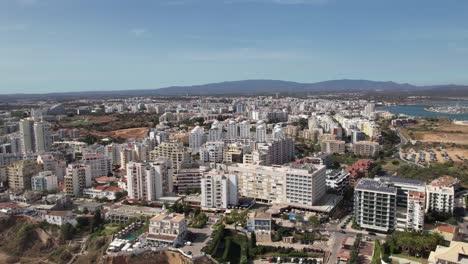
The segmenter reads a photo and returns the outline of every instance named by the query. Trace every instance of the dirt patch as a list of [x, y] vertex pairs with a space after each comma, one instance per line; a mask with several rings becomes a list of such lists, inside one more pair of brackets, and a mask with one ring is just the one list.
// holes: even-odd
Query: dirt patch
[[92, 134], [98, 137], [106, 137], [119, 138], [128, 139], [132, 138], [137, 139], [141, 139], [146, 137], [148, 133], [149, 129], [148, 127], [139, 127], [137, 128], [133, 128], [123, 129], [105, 132], [95, 131], [83, 131], [84, 134]]
[[144, 264], [148, 263], [169, 264], [191, 264], [194, 262], [190, 259], [177, 252], [171, 251], [161, 251], [157, 252], [148, 252], [144, 253], [134, 256], [121, 256], [109, 258], [103, 263], [116, 264]]
[[463, 145], [468, 145], [468, 133], [464, 134], [460, 133], [461, 134], [447, 133], [439, 132], [435, 133], [431, 132], [413, 132], [413, 138], [420, 141], [427, 142], [451, 143], [453, 143]]

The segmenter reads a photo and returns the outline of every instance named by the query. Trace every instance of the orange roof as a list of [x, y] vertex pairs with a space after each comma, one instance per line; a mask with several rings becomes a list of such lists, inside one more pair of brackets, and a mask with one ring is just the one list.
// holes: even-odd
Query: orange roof
[[439, 232], [449, 233], [454, 234], [456, 232], [456, 228], [455, 226], [447, 225], [441, 225], [436, 228]]

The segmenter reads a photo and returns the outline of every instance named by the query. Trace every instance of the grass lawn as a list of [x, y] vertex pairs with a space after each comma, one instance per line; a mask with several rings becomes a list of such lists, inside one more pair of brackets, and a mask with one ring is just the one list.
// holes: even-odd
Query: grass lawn
[[392, 254], [392, 256], [400, 258], [408, 259], [409, 260], [414, 261], [425, 264], [428, 264], [428, 260], [423, 258], [421, 258], [410, 256], [403, 254]]

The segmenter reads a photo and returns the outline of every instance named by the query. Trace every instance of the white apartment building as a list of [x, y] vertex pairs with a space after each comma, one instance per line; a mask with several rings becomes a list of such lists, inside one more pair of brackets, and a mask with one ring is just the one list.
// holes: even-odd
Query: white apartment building
[[223, 127], [221, 123], [219, 121], [215, 120], [212, 125], [208, 132], [208, 135], [207, 142], [212, 142], [219, 141], [223, 139]]
[[201, 148], [200, 149], [200, 160], [203, 162], [208, 162], [221, 163], [223, 160], [224, 146], [224, 142], [218, 142], [208, 142]]
[[405, 179], [394, 177], [385, 177], [372, 179], [366, 178], [361, 179], [356, 186], [354, 198], [354, 212], [356, 223], [363, 228], [385, 232], [396, 230], [410, 230], [419, 231], [423, 230], [424, 222], [425, 191], [425, 184], [419, 180]]
[[237, 176], [232, 174], [226, 174], [221, 172], [211, 171], [213, 172], [204, 173], [201, 179], [201, 207], [208, 209], [226, 209], [230, 206], [235, 206], [238, 202], [238, 195]]
[[260, 201], [271, 203], [282, 203], [297, 207], [306, 207], [315, 205], [325, 195], [326, 189], [326, 185], [325, 166], [321, 165], [307, 164], [300, 164], [292, 166], [265, 166], [250, 164], [238, 164], [226, 167], [229, 173], [238, 175], [239, 195], [254, 198]]
[[238, 138], [239, 134], [238, 131], [238, 127], [237, 123], [233, 120], [230, 120], [226, 126], [226, 131], [225, 138], [228, 139], [234, 139]]
[[459, 180], [449, 176], [445, 176], [434, 180], [430, 184], [426, 186], [426, 212], [430, 212], [449, 213], [449, 214], [453, 213], [455, 202], [455, 191], [459, 185]]
[[243, 139], [248, 139], [252, 136], [251, 135], [250, 129], [251, 127], [249, 122], [244, 120], [239, 125], [239, 137]]
[[38, 152], [44, 152], [48, 151], [52, 143], [52, 136], [50, 130], [50, 126], [48, 123], [44, 122], [37, 122], [35, 123], [34, 124], [34, 133], [35, 151]]
[[102, 176], [106, 176], [112, 171], [111, 160], [106, 156], [102, 154], [86, 154], [88, 155], [83, 155], [83, 156], [82, 160], [84, 164], [89, 165], [91, 168], [91, 174], [93, 179]]
[[258, 121], [256, 126], [255, 139], [258, 142], [266, 142], [267, 138], [267, 134], [266, 125], [263, 121]]
[[21, 149], [22, 153], [30, 153], [35, 151], [35, 147], [34, 128], [34, 120], [31, 118], [28, 118], [20, 120], [19, 125], [20, 134], [21, 142]]
[[189, 137], [189, 146], [192, 150], [194, 152], [198, 152], [205, 141], [205, 133], [202, 127], [198, 126], [197, 126], [190, 132]]
[[129, 198], [137, 200], [154, 201], [158, 199], [167, 193], [172, 193], [173, 189], [172, 174], [171, 175], [170, 162], [166, 159], [159, 159], [156, 161], [143, 163], [131, 162], [127, 164], [127, 190]]
[[51, 191], [56, 190], [58, 185], [57, 176], [51, 171], [41, 171], [43, 172], [39, 172], [39, 174], [34, 176], [31, 178], [31, 182], [32, 190], [37, 191]]

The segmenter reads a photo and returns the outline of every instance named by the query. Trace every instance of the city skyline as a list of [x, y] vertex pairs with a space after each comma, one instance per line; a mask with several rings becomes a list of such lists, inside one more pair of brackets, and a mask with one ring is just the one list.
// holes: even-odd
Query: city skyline
[[424, 85], [447, 84], [468, 84], [464, 71], [468, 66], [465, 56], [468, 52], [468, 33], [466, 13], [468, 4], [455, 1], [391, 1], [291, 0], [235, 0], [225, 1], [171, 0], [133, 2], [127, 1], [107, 1], [7, 0], [0, 2], [0, 53], [0, 93], [33, 93], [105, 90], [153, 89], [176, 85], [192, 85], [244, 79], [277, 79], [309, 83], [335, 79], [365, 79]]

